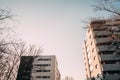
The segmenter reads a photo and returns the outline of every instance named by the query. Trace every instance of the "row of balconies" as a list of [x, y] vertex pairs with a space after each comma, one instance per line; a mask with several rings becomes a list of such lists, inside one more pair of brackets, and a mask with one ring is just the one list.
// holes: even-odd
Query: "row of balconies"
[[96, 38], [96, 42], [99, 43], [109, 42], [111, 41], [107, 38]]
[[104, 79], [102, 80], [120, 80], [120, 73], [119, 75], [113, 74], [115, 75], [104, 75]]
[[111, 35], [113, 33], [106, 31], [94, 31], [94, 34], [97, 35]]
[[97, 50], [99, 51], [97, 52], [102, 51], [115, 51], [117, 49], [113, 47], [110, 47], [110, 45], [104, 45], [96, 47], [99, 48]]
[[103, 71], [120, 71], [120, 64], [104, 64], [102, 65], [103, 67]]
[[93, 78], [88, 78], [84, 80], [120, 80], [120, 75], [104, 75], [104, 77], [99, 77], [101, 78], [97, 77]]
[[104, 55], [100, 55], [101, 59], [101, 61], [105, 61], [112, 60], [120, 60], [120, 56], [118, 56], [114, 54], [108, 54]]

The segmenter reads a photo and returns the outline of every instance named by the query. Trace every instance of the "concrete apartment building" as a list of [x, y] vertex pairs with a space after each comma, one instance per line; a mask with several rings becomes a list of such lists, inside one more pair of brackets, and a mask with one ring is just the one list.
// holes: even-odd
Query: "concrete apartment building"
[[116, 20], [118, 19], [114, 20], [101, 20], [91, 21], [91, 22], [88, 26], [86, 37], [86, 39], [84, 41], [82, 51], [83, 49], [84, 61], [86, 77], [87, 80], [120, 80], [120, 20]]
[[56, 58], [56, 56], [52, 55], [53, 56], [49, 55], [51, 56], [23, 56], [22, 55], [20, 64], [17, 77], [17, 80], [60, 80], [60, 73], [58, 69], [58, 64]]

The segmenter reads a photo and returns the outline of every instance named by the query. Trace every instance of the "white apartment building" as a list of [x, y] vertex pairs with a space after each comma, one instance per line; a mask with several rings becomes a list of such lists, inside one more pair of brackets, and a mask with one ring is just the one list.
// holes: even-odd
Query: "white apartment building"
[[48, 56], [22, 56], [21, 59], [20, 65], [18, 73], [17, 80], [60, 80], [60, 73], [58, 69], [58, 64], [56, 58], [56, 56], [52, 55]]
[[83, 49], [84, 61], [85, 66], [86, 78], [88, 80], [92, 80], [90, 79], [94, 78], [94, 80], [120, 80], [120, 20], [95, 20], [97, 21], [92, 21], [88, 26], [86, 37], [85, 42], [84, 40], [82, 51]]

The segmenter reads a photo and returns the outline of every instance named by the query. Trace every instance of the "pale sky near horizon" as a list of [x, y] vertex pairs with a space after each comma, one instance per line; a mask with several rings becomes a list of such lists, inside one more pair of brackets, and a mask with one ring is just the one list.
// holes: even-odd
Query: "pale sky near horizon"
[[74, 78], [74, 80], [84, 80], [85, 78], [84, 67], [82, 51], [82, 45], [83, 41], [85, 38], [85, 29], [82, 28], [87, 26], [85, 24], [80, 21], [85, 20], [94, 15], [98, 15], [92, 11], [92, 9], [91, 5], [93, 4], [93, 0], [0, 0], [0, 8], [5, 9], [9, 9], [11, 10], [13, 14], [18, 15], [15, 17], [16, 21], [15, 25], [16, 27], [16, 31], [22, 39], [26, 41], [27, 43], [40, 45], [44, 51], [43, 50], [43, 54], [50, 55], [56, 55], [58, 62], [59, 68], [61, 75], [62, 79], [65, 76], [70, 76]]

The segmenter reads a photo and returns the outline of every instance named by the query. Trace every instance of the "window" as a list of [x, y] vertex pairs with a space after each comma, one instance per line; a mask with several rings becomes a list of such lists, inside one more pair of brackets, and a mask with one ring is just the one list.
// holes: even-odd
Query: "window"
[[91, 35], [90, 34], [89, 39], [91, 39]]
[[94, 56], [93, 58], [95, 61], [96, 57], [96, 56]]
[[95, 69], [99, 68], [98, 67], [97, 63], [95, 66]]
[[107, 28], [93, 28], [93, 31], [103, 31]]
[[91, 42], [91, 46], [93, 43], [94, 42]]
[[36, 72], [50, 72], [50, 70], [36, 70]]
[[105, 64], [116, 64], [116, 61], [112, 60], [108, 61], [104, 61]]
[[95, 38], [106, 38], [110, 35], [95, 35]]
[[113, 54], [114, 51], [100, 51], [99, 53], [104, 55], [107, 54]]
[[36, 76], [36, 78], [50, 78], [50, 76]]
[[42, 72], [42, 70], [36, 70], [36, 72]]
[[36, 76], [36, 78], [42, 78], [42, 76]]
[[34, 66], [50, 66], [50, 64], [34, 64]]
[[45, 59], [41, 58], [37, 60], [40, 61], [51, 61], [50, 57], [49, 59]]
[[93, 47], [92, 52], [94, 52], [94, 48]]
[[50, 70], [43, 70], [43, 72], [50, 72]]
[[97, 43], [96, 45], [98, 46], [109, 45], [112, 43], [110, 42], [105, 42], [103, 43]]
[[50, 78], [50, 76], [42, 76], [42, 78]]

